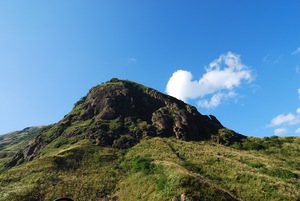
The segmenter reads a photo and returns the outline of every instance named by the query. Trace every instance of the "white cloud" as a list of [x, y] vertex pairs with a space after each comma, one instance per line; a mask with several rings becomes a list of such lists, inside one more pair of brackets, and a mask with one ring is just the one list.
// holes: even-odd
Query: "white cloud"
[[292, 55], [300, 54], [300, 47], [298, 47], [293, 53], [292, 51]]
[[298, 123], [300, 123], [300, 116], [298, 116], [290, 113], [285, 115], [283, 114], [281, 114], [272, 119], [270, 124], [268, 125], [271, 127], [273, 127], [285, 124], [290, 125], [294, 125]]
[[184, 101], [186, 101], [187, 97], [191, 98], [195, 98], [201, 94], [201, 92], [196, 93], [197, 87], [198, 89], [198, 85], [197, 81], [190, 81], [192, 80], [192, 76], [191, 72], [186, 71], [182, 70], [177, 70], [179, 71], [174, 72], [172, 76], [169, 80], [167, 84], [166, 91], [168, 94], [173, 96]]
[[287, 129], [285, 128], [278, 128], [274, 130], [274, 135], [282, 135], [287, 133]]
[[280, 63], [281, 59], [283, 55], [282, 54], [280, 55], [275, 59], [273, 63], [276, 64]]
[[233, 97], [237, 95], [232, 91], [230, 91], [230, 92], [226, 94], [227, 93], [221, 93], [219, 92], [213, 95], [209, 101], [207, 100], [202, 100], [198, 101], [198, 105], [199, 107], [208, 108], [214, 108], [218, 106], [221, 102], [222, 99], [228, 99]]
[[263, 62], [268, 63], [269, 61], [269, 54], [264, 57], [263, 58]]
[[[287, 128], [291, 129], [295, 129], [295, 127], [299, 127], [298, 126], [300, 123], [300, 107], [296, 109], [296, 113], [294, 113], [282, 114], [278, 115], [272, 119], [270, 124], [267, 125], [267, 127], [281, 127], [274, 130], [274, 134], [286, 134], [287, 130]], [[300, 133], [300, 128], [297, 128], [295, 131], [295, 133]], [[299, 95], [300, 97], [300, 87], [298, 90]], [[282, 126], [288, 127], [283, 129], [286, 129], [284, 130], [283, 130]]]
[[248, 67], [241, 63], [240, 56], [229, 52], [227, 54], [223, 54], [217, 59], [210, 63], [208, 67], [205, 68], [205, 72], [199, 80], [192, 80], [193, 76], [191, 72], [182, 70], [179, 70], [173, 73], [172, 77], [169, 80], [166, 87], [166, 91], [168, 94], [184, 101], [186, 101], [189, 99], [194, 99], [198, 98], [203, 99], [204, 96], [208, 95], [212, 95], [211, 101], [203, 100], [198, 101], [199, 106], [211, 108], [219, 105], [223, 99], [227, 99], [234, 96], [232, 95], [234, 94], [233, 90], [241, 85], [243, 80], [249, 82], [253, 80], [253, 76], [251, 72]]
[[296, 67], [296, 73], [299, 74], [300, 72], [300, 66], [298, 64]]
[[137, 59], [133, 57], [129, 58], [127, 60], [128, 63], [136, 63], [137, 61]]

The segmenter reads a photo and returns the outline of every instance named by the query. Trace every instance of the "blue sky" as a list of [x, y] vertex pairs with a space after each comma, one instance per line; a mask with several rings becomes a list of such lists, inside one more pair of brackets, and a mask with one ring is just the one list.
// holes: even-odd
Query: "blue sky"
[[184, 1], [177, 0], [149, 1], [144, 0], [62, 1], [5, 1], [0, 1], [0, 134], [36, 125], [45, 125], [57, 122], [72, 109], [74, 103], [87, 93], [90, 88], [114, 77], [131, 80], [177, 97], [196, 107], [203, 114], [213, 114], [227, 127], [245, 135], [262, 137], [276, 134], [282, 136], [300, 136], [300, 1], [266, 0], [240, 1], [236, 0]]

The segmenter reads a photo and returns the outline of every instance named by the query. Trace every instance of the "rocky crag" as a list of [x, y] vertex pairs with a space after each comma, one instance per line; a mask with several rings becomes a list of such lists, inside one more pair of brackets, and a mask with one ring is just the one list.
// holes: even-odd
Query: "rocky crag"
[[[29, 161], [36, 157], [41, 149], [51, 143], [57, 148], [62, 145], [67, 141], [73, 141], [74, 143], [82, 139], [88, 138], [95, 144], [106, 147], [112, 147], [124, 149], [129, 148], [138, 143], [140, 139], [147, 137], [173, 137], [187, 141], [193, 141], [208, 140], [218, 135], [220, 129], [224, 129], [224, 126], [212, 115], [203, 115], [198, 112], [196, 108], [170, 96], [166, 95], [151, 88], [126, 80], [120, 80], [115, 78], [103, 84], [93, 87], [88, 93], [75, 104], [73, 110], [57, 123], [43, 128], [40, 134], [34, 140], [30, 141], [26, 148], [15, 155], [15, 157], [6, 165], [10, 167], [21, 163], [25, 160]], [[231, 131], [231, 138], [240, 138], [241, 136]]]
[[246, 137], [226, 128], [213, 115], [203, 115], [190, 105], [145, 86], [130, 81], [113, 79], [105, 83], [94, 87], [74, 105], [74, 108], [57, 123], [41, 127], [30, 127], [21, 131], [13, 132], [0, 136], [0, 200], [25, 201], [53, 200], [59, 197], [69, 197], [76, 200], [185, 200], [299, 200], [299, 153], [300, 139], [296, 137], [270, 137], [262, 138]]

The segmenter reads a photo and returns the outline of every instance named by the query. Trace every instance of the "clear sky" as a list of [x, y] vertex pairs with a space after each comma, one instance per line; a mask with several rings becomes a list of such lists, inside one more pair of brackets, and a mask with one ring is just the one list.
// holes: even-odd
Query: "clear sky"
[[286, 136], [300, 136], [300, 0], [212, 0], [206, 1], [192, 0], [188, 1], [180, 0], [100, 0], [90, 1], [66, 0], [40, 1], [2, 0], [0, 4], [0, 134], [22, 129], [28, 126], [45, 125], [57, 122], [73, 108], [73, 104], [88, 92], [90, 88], [114, 77], [135, 81], [181, 99], [194, 106], [203, 114], [213, 114], [227, 127], [245, 135], [262, 137], [275, 135]]

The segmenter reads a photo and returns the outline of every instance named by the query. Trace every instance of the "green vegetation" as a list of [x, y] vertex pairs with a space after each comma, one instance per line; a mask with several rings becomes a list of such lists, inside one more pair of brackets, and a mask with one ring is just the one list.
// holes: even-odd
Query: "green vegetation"
[[3, 165], [4, 164], [11, 160], [14, 155], [20, 150], [24, 149], [28, 142], [41, 133], [41, 131], [45, 128], [41, 126], [42, 127], [30, 127], [26, 128], [21, 131], [12, 132], [7, 134], [3, 135], [0, 136], [0, 174], [5, 169]]
[[300, 138], [298, 137], [285, 137], [271, 136], [273, 137], [269, 137], [259, 138], [249, 137], [243, 140], [242, 142], [233, 144], [232, 147], [239, 150], [246, 150], [257, 153], [260, 153], [271, 158], [279, 160], [283, 162], [288, 166], [300, 172]]
[[85, 99], [86, 101], [87, 96], [83, 96], [81, 99], [74, 104], [75, 107], [79, 105], [80, 104], [84, 103]]
[[235, 140], [235, 138], [234, 138], [236, 134], [235, 132], [229, 129], [225, 128], [221, 128], [220, 130], [219, 128], [218, 134], [213, 136], [212, 135], [212, 139], [214, 142], [226, 145], [228, 145], [232, 144]]
[[133, 162], [132, 169], [135, 171], [140, 171], [146, 174], [150, 174], [154, 172], [155, 168], [155, 164], [153, 162], [152, 164], [152, 159], [146, 156], [142, 157], [141, 156], [137, 156], [133, 158]]
[[190, 200], [300, 200], [300, 138], [294, 137], [272, 137], [260, 138], [246, 137], [222, 126], [216, 117], [202, 115], [193, 107], [153, 89], [128, 81], [122, 81], [115, 78], [110, 81], [92, 88], [87, 95], [78, 101], [72, 111], [60, 121], [52, 125], [41, 127], [33, 127], [0, 136], [0, 200], [23, 201], [32, 201], [51, 200], [58, 197], [72, 197], [75, 201], [86, 200], [152, 200], [169, 201], [178, 199], [184, 194]]
[[51, 200], [58, 197], [65, 196], [71, 197], [75, 200], [98, 200], [106, 197], [112, 193], [115, 188], [117, 182], [123, 174], [119, 166], [123, 157], [124, 152], [118, 149], [108, 148], [102, 148], [91, 144], [86, 140], [71, 145], [67, 145], [63, 148], [50, 150], [39, 158], [35, 160], [10, 169], [0, 175], [0, 200]]
[[[250, 138], [244, 142], [262, 142], [265, 146], [264, 150], [237, 149], [210, 142], [187, 142], [173, 138], [155, 138], [145, 139], [135, 146], [127, 150], [121, 149], [96, 146], [86, 139], [75, 142], [65, 141], [63, 146], [56, 147], [56, 140], [45, 147], [39, 157], [34, 160], [6, 170], [0, 174], [0, 200], [49, 200], [62, 196], [68, 196], [76, 200], [112, 200], [118, 198], [122, 200], [162, 200], [171, 201], [175, 196], [178, 200], [181, 194], [185, 194], [190, 200], [275, 200], [295, 200], [299, 198], [300, 183], [299, 179], [300, 173], [299, 167], [294, 167], [299, 160], [300, 139], [296, 138], [277, 138], [281, 143], [276, 147], [273, 143], [263, 141], [271, 139], [262, 139]], [[283, 147], [295, 147], [286, 154], [287, 148]]]

